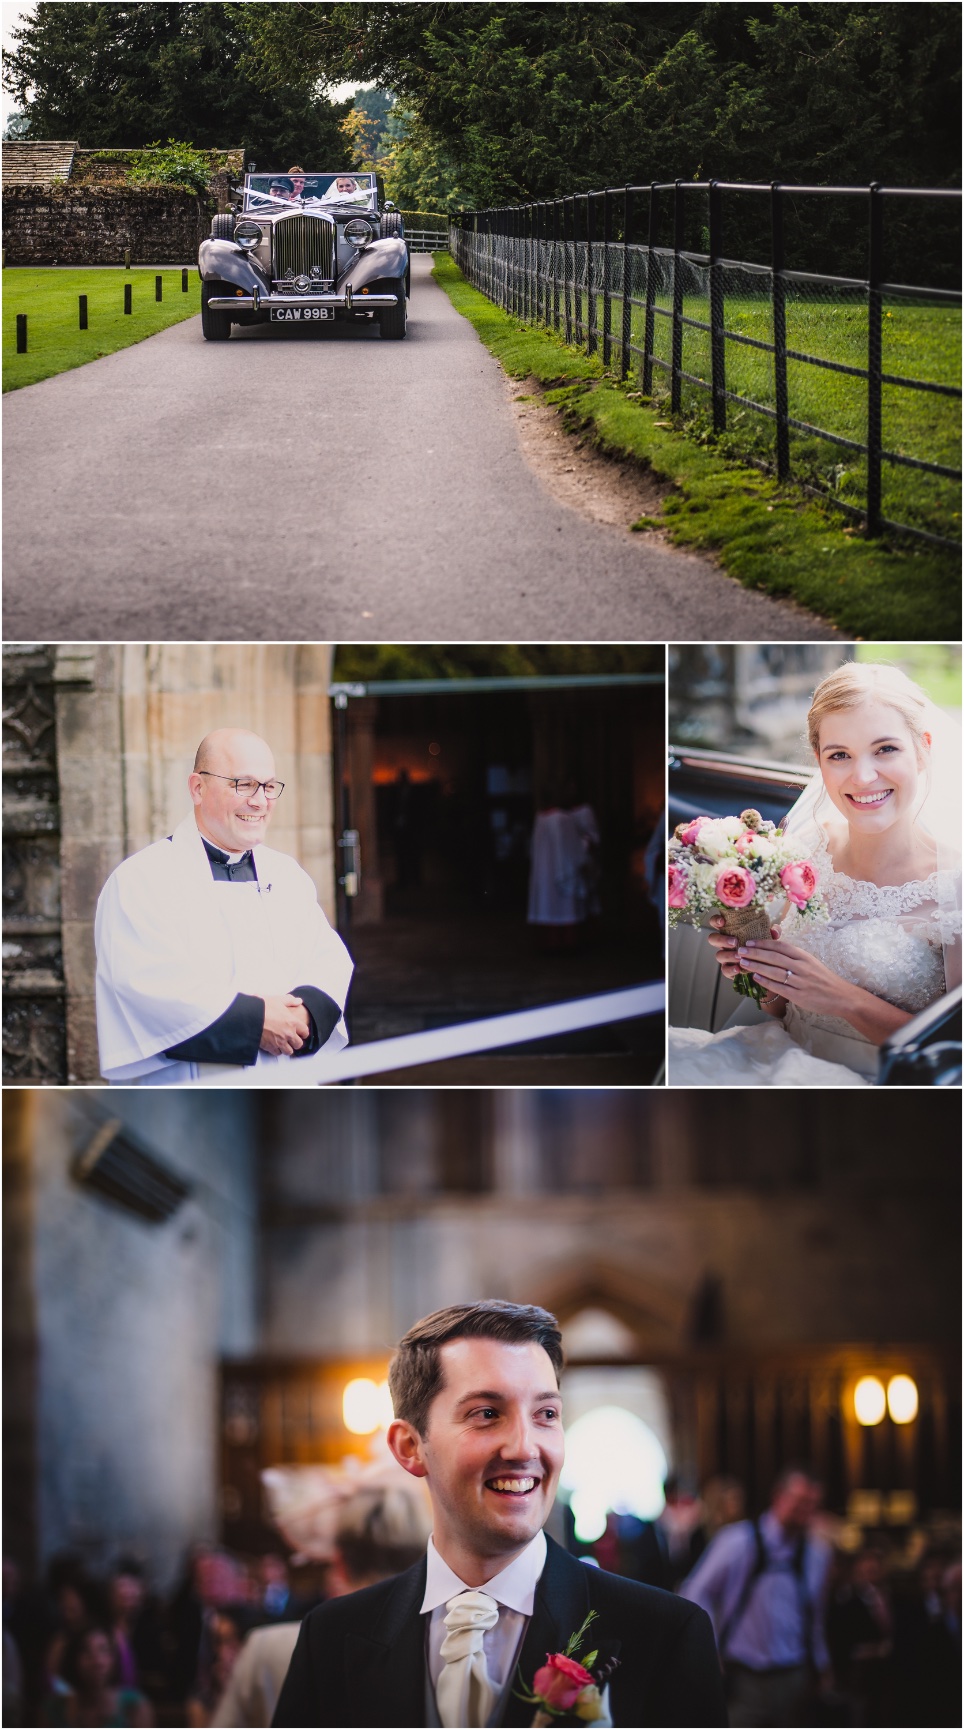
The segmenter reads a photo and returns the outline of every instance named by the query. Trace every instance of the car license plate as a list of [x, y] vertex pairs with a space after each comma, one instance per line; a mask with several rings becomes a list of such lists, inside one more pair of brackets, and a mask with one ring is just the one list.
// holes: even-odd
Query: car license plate
[[318, 306], [316, 307], [271, 307], [270, 312], [272, 321], [313, 321], [330, 320], [334, 318], [334, 308], [329, 306]]

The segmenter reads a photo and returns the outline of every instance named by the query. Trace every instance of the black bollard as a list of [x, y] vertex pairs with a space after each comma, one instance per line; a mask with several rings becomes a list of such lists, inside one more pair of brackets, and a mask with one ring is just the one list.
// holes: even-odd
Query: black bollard
[[124, 289], [124, 313], [127, 315], [132, 313], [132, 284], [125, 284]]
[[27, 353], [27, 314], [16, 314], [16, 353], [21, 354]]
[[188, 269], [184, 266], [181, 273], [181, 289], [183, 293], [187, 293], [189, 289], [188, 274]]
[[88, 299], [86, 295], [79, 295], [79, 326], [80, 330], [88, 330]]
[[163, 280], [161, 275], [157, 275], [155, 279], [155, 298], [156, 302], [162, 302], [163, 286]]

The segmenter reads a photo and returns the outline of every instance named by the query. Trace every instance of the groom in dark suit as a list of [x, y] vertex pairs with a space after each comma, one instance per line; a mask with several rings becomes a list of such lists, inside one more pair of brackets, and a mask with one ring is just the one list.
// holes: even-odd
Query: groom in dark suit
[[553, 1503], [564, 1454], [559, 1377], [564, 1359], [556, 1320], [543, 1309], [493, 1300], [443, 1309], [415, 1325], [400, 1343], [389, 1371], [395, 1418], [388, 1432], [389, 1447], [404, 1470], [426, 1481], [434, 1514], [427, 1558], [400, 1576], [322, 1605], [305, 1619], [273, 1720], [274, 1726], [466, 1727], [531, 1725], [537, 1707], [523, 1698], [550, 1654], [561, 1653], [591, 1611], [596, 1612], [576, 1661], [596, 1651], [601, 1694], [584, 1696], [580, 1714], [551, 1720], [622, 1727], [726, 1725], [721, 1675], [710, 1622], [700, 1609], [674, 1596], [578, 1562], [542, 1533]]

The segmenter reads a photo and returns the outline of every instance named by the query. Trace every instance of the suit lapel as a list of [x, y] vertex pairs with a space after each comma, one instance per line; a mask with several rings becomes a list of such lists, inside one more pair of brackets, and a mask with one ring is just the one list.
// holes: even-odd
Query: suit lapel
[[561, 1651], [584, 1620], [590, 1607], [586, 1569], [551, 1540], [547, 1538], [547, 1560], [537, 1591], [533, 1611], [522, 1647], [515, 1675], [510, 1686], [501, 1720], [505, 1727], [531, 1725], [535, 1708], [517, 1697], [515, 1690], [521, 1687], [530, 1688], [536, 1671], [545, 1663], [547, 1654]]
[[352, 1691], [358, 1709], [350, 1721], [358, 1725], [424, 1726], [426, 1680], [424, 1630], [420, 1612], [425, 1589], [426, 1565], [424, 1559], [398, 1578], [382, 1613], [366, 1633], [354, 1632], [346, 1639], [346, 1656]]

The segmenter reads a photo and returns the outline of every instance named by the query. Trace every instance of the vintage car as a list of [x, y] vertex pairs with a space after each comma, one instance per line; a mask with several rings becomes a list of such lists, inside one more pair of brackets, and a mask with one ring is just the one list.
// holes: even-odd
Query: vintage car
[[315, 324], [335, 320], [378, 321], [382, 337], [398, 341], [406, 336], [410, 267], [401, 214], [382, 198], [375, 173], [246, 174], [237, 208], [213, 217], [211, 236], [200, 244], [198, 266], [202, 282], [202, 332], [206, 341], [228, 340], [233, 323], [242, 326], [272, 322]]
[[[723, 816], [752, 805], [766, 818], [779, 824], [813, 774], [812, 768], [798, 768], [728, 753], [680, 745], [670, 747], [667, 820], [668, 832], [700, 815]], [[960, 1086], [962, 1074], [962, 992], [959, 986], [934, 1002], [890, 1037], [880, 1049], [876, 1079], [879, 1086]], [[718, 1033], [736, 1014], [742, 1023], [764, 1018], [762, 1011], [748, 999], [734, 1012], [735, 995], [723, 977], [702, 931], [682, 923], [670, 932], [668, 951], [668, 1018], [671, 1025], [696, 1027]]]

